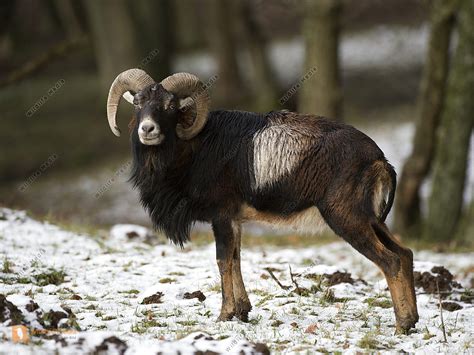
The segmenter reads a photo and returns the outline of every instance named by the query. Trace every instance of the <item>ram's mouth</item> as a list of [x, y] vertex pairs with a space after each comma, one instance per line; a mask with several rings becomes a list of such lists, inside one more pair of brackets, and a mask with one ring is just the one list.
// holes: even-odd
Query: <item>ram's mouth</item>
[[162, 143], [165, 137], [163, 134], [159, 134], [159, 135], [151, 137], [149, 137], [139, 136], [140, 142], [145, 145], [157, 145]]

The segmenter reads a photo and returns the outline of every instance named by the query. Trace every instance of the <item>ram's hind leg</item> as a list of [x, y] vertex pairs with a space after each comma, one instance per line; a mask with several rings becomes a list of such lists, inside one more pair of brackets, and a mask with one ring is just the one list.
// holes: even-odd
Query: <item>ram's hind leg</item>
[[413, 259], [412, 252], [408, 249], [401, 246], [391, 235], [385, 225], [374, 218], [373, 222], [366, 220], [362, 217], [356, 221], [352, 220], [350, 221], [335, 218], [331, 218], [331, 223], [334, 231], [353, 246], [357, 250], [378, 266], [385, 276], [387, 281], [392, 298], [396, 319], [396, 328], [398, 333], [405, 333], [417, 323], [418, 317], [414, 287], [413, 282]]
[[413, 254], [411, 250], [402, 246], [392, 235], [384, 223], [378, 221], [372, 224], [372, 228], [380, 241], [385, 247], [398, 255], [401, 263], [400, 268], [396, 274], [385, 274], [394, 304], [395, 312], [397, 319], [397, 330], [400, 332], [405, 332], [414, 327], [419, 318], [417, 310], [416, 298], [414, 285], [413, 264]]
[[251, 310], [252, 307], [247, 293], [246, 291], [241, 272], [240, 258], [241, 244], [241, 224], [233, 221], [232, 225], [234, 234], [234, 243], [233, 262], [232, 267], [233, 285], [233, 289], [236, 311], [236, 317], [245, 322], [249, 321], [248, 320], [248, 314]]

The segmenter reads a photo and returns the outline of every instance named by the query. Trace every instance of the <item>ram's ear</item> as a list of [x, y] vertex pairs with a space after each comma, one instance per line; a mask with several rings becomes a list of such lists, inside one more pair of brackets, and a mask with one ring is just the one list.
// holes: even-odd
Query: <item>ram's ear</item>
[[134, 103], [134, 97], [135, 93], [133, 93], [130, 91], [126, 91], [122, 96], [126, 101], [133, 105]]

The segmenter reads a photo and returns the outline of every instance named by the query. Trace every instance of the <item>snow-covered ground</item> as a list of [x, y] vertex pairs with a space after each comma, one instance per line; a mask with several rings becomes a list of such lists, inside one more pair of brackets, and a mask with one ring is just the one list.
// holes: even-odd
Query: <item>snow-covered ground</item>
[[[1, 209], [0, 214], [0, 250], [3, 264], [0, 277], [0, 353], [51, 353], [55, 351], [73, 354], [103, 350], [110, 353], [143, 354], [149, 353], [188, 354], [209, 351], [220, 353], [265, 353], [268, 347], [272, 353], [356, 352], [365, 350], [430, 353], [472, 353], [474, 349], [474, 311], [471, 292], [467, 290], [473, 283], [474, 253], [456, 254], [440, 254], [424, 251], [415, 253], [418, 276], [425, 288], [417, 288], [420, 319], [415, 331], [409, 335], [394, 335], [394, 317], [385, 283], [379, 271], [369, 262], [344, 243], [334, 243], [306, 249], [286, 249], [273, 247], [244, 249], [242, 255], [242, 269], [253, 307], [249, 323], [234, 321], [222, 323], [216, 322], [221, 300], [213, 245], [201, 247], [187, 246], [184, 250], [165, 244], [148, 244], [149, 234], [145, 229], [116, 225], [106, 237], [83, 235], [63, 230], [56, 226], [31, 219], [24, 212]], [[437, 296], [429, 293], [435, 273], [434, 265], [442, 265], [454, 274], [456, 280], [444, 279], [444, 286], [456, 291], [446, 299], [456, 304], [445, 303], [443, 312], [447, 341], [444, 343]], [[30, 334], [29, 344], [12, 341], [12, 326], [16, 323], [25, 323]], [[268, 267], [287, 289], [281, 289], [269, 275]], [[295, 292], [295, 283], [291, 281], [289, 266], [301, 292]]]

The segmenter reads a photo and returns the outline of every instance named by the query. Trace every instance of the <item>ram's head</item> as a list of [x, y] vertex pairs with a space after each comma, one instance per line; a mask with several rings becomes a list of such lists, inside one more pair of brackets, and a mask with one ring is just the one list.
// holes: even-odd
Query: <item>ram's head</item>
[[157, 145], [163, 142], [167, 135], [175, 132], [180, 139], [189, 140], [196, 136], [202, 129], [206, 123], [210, 98], [204, 85], [195, 75], [187, 73], [179, 73], [172, 75], [157, 83], [145, 72], [140, 69], [130, 69], [119, 74], [111, 85], [107, 102], [107, 112], [108, 120], [111, 130], [117, 136], [121, 136], [116, 121], [117, 108], [122, 96], [135, 106], [135, 113], [137, 124], [138, 135], [141, 143], [147, 145]]

